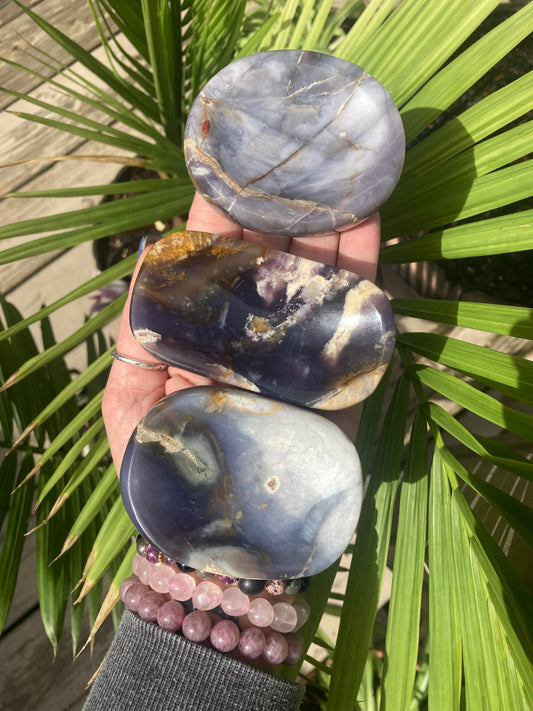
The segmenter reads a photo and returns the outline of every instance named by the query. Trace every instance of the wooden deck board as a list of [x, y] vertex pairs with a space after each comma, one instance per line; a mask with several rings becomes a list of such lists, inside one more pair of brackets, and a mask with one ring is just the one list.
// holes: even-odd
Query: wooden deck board
[[[20, 162], [39, 158], [69, 155], [82, 145], [86, 145], [85, 154], [93, 154], [94, 144], [79, 136], [21, 118], [15, 113], [22, 112], [34, 114], [49, 119], [63, 121], [56, 113], [33, 105], [27, 100], [19, 99], [10, 106], [9, 111], [1, 115], [0, 131], [2, 136], [0, 152], [0, 194], [5, 194], [26, 186], [33, 178], [49, 168], [50, 161]], [[43, 85], [27, 93], [28, 96], [55, 106], [60, 106], [76, 115], [107, 124], [111, 124], [111, 119], [101, 110], [89, 106], [78, 99], [57, 91], [54, 87]], [[91, 54], [97, 59], [102, 59], [105, 51], [100, 47]], [[88, 77], [89, 73], [79, 65], [72, 65], [83, 77]], [[121, 152], [110, 146], [109, 152]]]
[[[5, 166], [0, 171], [0, 195], [22, 189], [26, 191], [69, 186], [85, 186], [111, 182], [122, 166], [114, 162], [52, 161], [21, 162], [14, 165], [5, 165], [18, 161], [25, 161], [44, 156], [101, 156], [103, 161], [109, 156], [126, 157], [126, 152], [113, 146], [86, 140], [78, 136], [61, 132], [49, 127], [27, 121], [12, 113], [3, 112], [0, 116], [0, 132], [3, 138], [0, 148], [0, 164]], [[45, 216], [66, 210], [74, 210], [99, 203], [100, 196], [64, 200], [39, 198], [28, 200], [13, 198], [4, 199], [1, 204], [2, 224], [8, 224], [20, 220]], [[0, 265], [0, 293], [8, 293], [36, 270], [56, 257], [58, 253], [49, 253], [25, 259], [14, 264]], [[109, 117], [98, 109], [89, 107], [67, 96], [60, 95], [50, 87], [40, 86], [28, 94], [56, 105], [60, 103], [70, 110], [84, 115], [94, 120], [110, 121]], [[13, 111], [29, 111], [56, 118], [52, 113], [34, 107], [24, 100], [18, 100], [9, 109]], [[4, 250], [43, 235], [29, 235], [1, 240], [0, 248]], [[103, 50], [100, 46], [91, 54], [96, 58], [103, 58]], [[85, 69], [76, 64], [75, 68], [83, 75], [87, 74]]]
[[[60, 49], [46, 33], [11, 2], [7, 2], [0, 9], [0, 56], [11, 61], [23, 64], [32, 70], [50, 77], [55, 73], [53, 69], [43, 69], [39, 62], [27, 53], [36, 47], [50, 54], [61, 63], [70, 64], [72, 60], [67, 53]], [[64, 33], [71, 39], [90, 51], [100, 44], [99, 35], [91, 19], [91, 14], [87, 3], [79, 0], [45, 0], [38, 2], [25, 0], [24, 4], [33, 10]], [[17, 72], [8, 64], [0, 63], [0, 87], [26, 93], [38, 86], [41, 82], [39, 78], [31, 75]], [[0, 110], [10, 106], [14, 100], [9, 94], [0, 92]]]
[[[66, 185], [87, 186], [102, 183], [112, 182], [121, 167], [114, 163], [91, 163], [71, 161], [67, 163], [56, 163], [44, 174], [37, 176], [25, 189], [36, 189], [62, 187]], [[25, 219], [48, 215], [63, 211], [70, 211], [97, 204], [102, 199], [98, 196], [54, 200], [38, 198], [30, 200], [14, 198], [4, 200], [0, 208], [6, 225], [18, 219]], [[38, 269], [58, 257], [59, 252], [39, 255], [17, 262], [0, 265], [0, 293], [8, 293], [21, 284]], [[33, 237], [29, 236], [6, 239], [0, 243], [0, 248], [5, 249], [22, 243]], [[109, 147], [96, 144], [91, 147], [92, 155], [109, 155], [110, 151]], [[74, 154], [87, 152], [87, 147], [83, 144]], [[119, 150], [112, 149], [113, 155], [119, 155]], [[34, 239], [45, 235], [44, 234], [33, 235]]]
[[[82, 708], [86, 695], [85, 686], [97, 669], [114, 634], [112, 623], [109, 619], [97, 636], [94, 654], [87, 650], [73, 663], [68, 618], [54, 663], [52, 647], [45, 634], [40, 616], [36, 578], [35, 539], [31, 536], [26, 540], [14, 599], [0, 643], [0, 711], [77, 711]], [[0, 267], [0, 293], [9, 292], [9, 297], [27, 316], [44, 303], [50, 303], [78, 284], [94, 275], [96, 269], [91, 252], [91, 244], [87, 243], [66, 252], [40, 256]], [[99, 155], [120, 154], [117, 149], [87, 142], [79, 137], [68, 137], [44, 126], [33, 125], [5, 111], [0, 116], [0, 163], [45, 155], [87, 153]], [[23, 187], [27, 190], [74, 185], [86, 185], [111, 182], [121, 166], [107, 163], [84, 163], [74, 161], [65, 163], [35, 163], [0, 169], [0, 194]], [[64, 62], [68, 57], [55, 49], [43, 31], [33, 25], [11, 0], [0, 0], [0, 55], [15, 61], [29, 61], [23, 53], [30, 43], [52, 53]], [[85, 0], [25, 0], [25, 4], [33, 8], [98, 57], [103, 55]], [[1, 204], [2, 224], [87, 206], [99, 202], [99, 196], [66, 200], [3, 200]], [[53, 102], [57, 100], [52, 91], [37, 78], [22, 74], [5, 64], [0, 64], [0, 85]], [[93, 302], [87, 297], [53, 315], [52, 322], [57, 337], [64, 337], [74, 324], [81, 325]], [[2, 92], [0, 96], [0, 107], [23, 111], [24, 103]], [[69, 354], [69, 365], [82, 369], [86, 364], [82, 347]], [[24, 237], [17, 240], [3, 240], [1, 249], [30, 238]], [[86, 619], [82, 639], [86, 638], [90, 627]], [[80, 106], [72, 101], [68, 108], [79, 112]], [[116, 324], [110, 327], [109, 336], [116, 332]], [[91, 116], [99, 116], [99, 111], [91, 110]], [[38, 327], [34, 331], [39, 342]]]
[[[0, 651], [2, 662], [2, 673], [0, 679], [0, 711], [77, 711], [82, 708], [87, 694], [86, 686], [99, 667], [114, 634], [112, 623], [108, 620], [100, 631], [92, 654], [87, 649], [74, 662], [69, 641], [70, 629], [68, 618], [55, 660], [52, 647], [44, 633], [40, 619], [39, 610], [35, 610], [2, 637]], [[89, 629], [85, 626], [85, 636]]]

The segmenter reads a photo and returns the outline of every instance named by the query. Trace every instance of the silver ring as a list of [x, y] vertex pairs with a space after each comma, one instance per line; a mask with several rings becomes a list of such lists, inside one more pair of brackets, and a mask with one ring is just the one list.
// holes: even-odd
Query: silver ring
[[157, 363], [153, 363], [142, 361], [137, 360], [121, 354], [115, 350], [110, 355], [116, 360], [132, 365], [151, 370], [158, 370], [156, 371], [166, 370], [169, 366], [166, 364], [161, 362]]

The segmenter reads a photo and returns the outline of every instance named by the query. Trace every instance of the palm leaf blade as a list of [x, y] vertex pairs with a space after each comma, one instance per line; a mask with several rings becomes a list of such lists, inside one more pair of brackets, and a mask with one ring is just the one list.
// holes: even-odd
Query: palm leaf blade
[[392, 586], [385, 649], [385, 667], [383, 693], [390, 708], [408, 708], [412, 697], [418, 653], [421, 599], [426, 538], [427, 502], [427, 429], [425, 419], [418, 410], [412, 429], [401, 493]]
[[431, 667], [432, 672], [429, 681], [429, 706], [444, 711], [459, 710], [461, 687], [461, 666], [462, 654], [458, 624], [459, 612], [459, 605], [455, 595], [449, 569], [453, 561], [453, 542], [451, 530], [450, 495], [449, 484], [444, 463], [436, 450], [433, 459], [430, 490], [428, 524], [428, 563], [430, 572], [429, 589], [430, 659], [438, 659], [439, 663], [435, 667]]
[[[345, 709], [353, 706], [366, 661], [373, 625], [373, 621], [378, 604], [389, 541], [392, 514], [404, 442], [404, 429], [402, 425], [406, 421], [409, 391], [409, 381], [404, 376], [399, 382], [388, 410], [368, 490], [363, 503], [346, 591], [346, 597], [357, 603], [343, 608], [328, 701], [328, 709]], [[346, 685], [342, 681], [346, 674], [352, 675], [353, 685]]]

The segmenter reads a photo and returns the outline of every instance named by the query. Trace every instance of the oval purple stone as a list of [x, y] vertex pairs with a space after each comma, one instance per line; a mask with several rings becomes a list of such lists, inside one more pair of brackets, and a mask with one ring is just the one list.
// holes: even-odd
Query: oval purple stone
[[244, 578], [261, 579], [294, 578], [317, 573], [331, 565], [345, 550], [357, 524], [362, 498], [362, 480], [359, 460], [355, 447], [337, 426], [319, 414], [258, 395], [231, 388], [196, 387], [180, 391], [162, 400], [147, 413], [135, 430], [126, 449], [121, 471], [120, 484], [126, 510], [141, 534], [167, 555], [197, 569]]
[[377, 286], [354, 273], [258, 245], [201, 232], [179, 232], [161, 239], [148, 252], [136, 280], [131, 299], [130, 324], [137, 341], [158, 359], [222, 382], [300, 405], [328, 410], [345, 408], [368, 397], [378, 384], [393, 353], [395, 338], [394, 320], [388, 298]]
[[333, 56], [310, 51], [278, 50], [247, 56], [227, 65], [207, 83], [193, 103], [185, 130], [185, 157], [191, 177], [197, 188], [212, 205], [234, 222], [257, 232], [290, 236], [321, 234], [357, 223], [379, 209], [395, 187], [402, 169], [405, 150], [405, 140], [401, 117], [391, 97], [379, 81], [358, 66]]

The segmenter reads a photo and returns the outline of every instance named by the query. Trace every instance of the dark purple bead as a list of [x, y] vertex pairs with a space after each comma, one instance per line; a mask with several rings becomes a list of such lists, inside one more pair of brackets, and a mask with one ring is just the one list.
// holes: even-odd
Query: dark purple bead
[[267, 581], [263, 580], [249, 579], [245, 578], [241, 578], [238, 582], [238, 586], [242, 592], [248, 595], [256, 595], [261, 593], [264, 589]]
[[237, 647], [240, 639], [240, 631], [237, 625], [227, 620], [223, 620], [213, 625], [210, 635], [211, 642], [214, 648], [221, 652], [226, 653], [231, 651]]
[[128, 609], [134, 612], [136, 612], [141, 599], [146, 593], [150, 591], [150, 587], [139, 582], [131, 585], [127, 590], [124, 597], [124, 603], [127, 608]]
[[211, 619], [207, 613], [199, 610], [196, 610], [186, 615], [182, 623], [182, 632], [186, 638], [194, 642], [202, 642], [208, 638], [210, 634], [212, 626]]
[[300, 659], [304, 651], [304, 640], [300, 635], [293, 633], [289, 633], [285, 635], [285, 639], [288, 645], [288, 652], [287, 656], [282, 663], [289, 665], [297, 663]]
[[263, 657], [268, 663], [276, 665], [282, 663], [286, 658], [288, 656], [289, 650], [288, 644], [285, 638], [281, 633], [274, 631], [266, 633], [265, 638], [265, 646], [262, 653]]
[[157, 622], [157, 614], [159, 609], [164, 603], [168, 601], [168, 597], [163, 594], [150, 590], [142, 596], [138, 603], [137, 612], [141, 618], [151, 622]]
[[179, 602], [173, 600], [163, 603], [157, 612], [157, 622], [160, 627], [169, 631], [175, 632], [180, 629], [185, 615], [185, 609]]
[[240, 652], [246, 659], [256, 659], [263, 653], [266, 642], [265, 634], [258, 627], [248, 627], [241, 634], [238, 646]]
[[158, 563], [159, 561], [159, 552], [157, 549], [150, 545], [148, 545], [145, 550], [145, 556], [147, 560], [151, 563]]
[[231, 585], [239, 581], [237, 580], [239, 579], [225, 575], [216, 575], [217, 578], [222, 584]]

